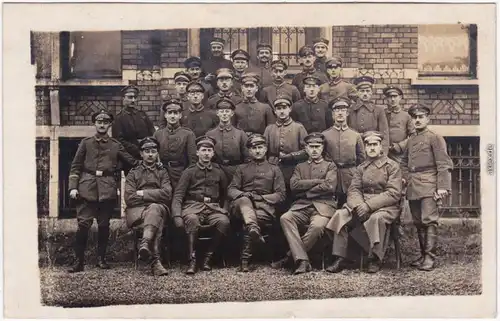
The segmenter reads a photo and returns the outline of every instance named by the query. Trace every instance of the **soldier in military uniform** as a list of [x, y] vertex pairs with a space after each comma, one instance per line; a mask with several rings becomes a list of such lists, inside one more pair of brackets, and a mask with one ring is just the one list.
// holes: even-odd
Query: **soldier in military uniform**
[[272, 102], [276, 100], [279, 97], [287, 97], [294, 103], [301, 99], [301, 94], [295, 86], [290, 84], [285, 81], [285, 77], [287, 73], [287, 64], [282, 60], [276, 60], [271, 63], [271, 69], [272, 83], [264, 88], [260, 91], [260, 96], [259, 101], [268, 104], [272, 106]]
[[232, 62], [224, 58], [224, 51], [225, 41], [221, 38], [215, 38], [211, 39], [213, 40], [210, 43], [210, 50], [211, 54], [209, 58], [202, 61], [202, 68], [203, 72], [206, 76], [206, 80], [211, 83], [212, 87], [215, 87], [215, 74], [218, 69], [225, 68], [232, 69]]
[[275, 207], [281, 202], [285, 201], [285, 186], [282, 173], [278, 167], [270, 163], [266, 159], [266, 155], [267, 149], [265, 136], [258, 134], [254, 134], [249, 137], [247, 145], [252, 161], [248, 163], [238, 166], [231, 182], [228, 188], [228, 197], [232, 201], [231, 208], [232, 213], [243, 220], [245, 229], [244, 228], [243, 246], [241, 254], [241, 270], [244, 272], [249, 272], [249, 262], [252, 256], [252, 242], [264, 242], [261, 232], [261, 225], [275, 221]]
[[160, 247], [164, 224], [167, 214], [172, 195], [172, 188], [167, 170], [161, 165], [157, 163], [159, 144], [157, 140], [151, 137], [147, 137], [140, 141], [141, 155], [144, 159], [138, 166], [131, 170], [127, 176], [124, 193], [126, 206], [126, 221], [129, 228], [143, 226], [143, 235], [139, 247], [139, 259], [149, 261], [153, 276], [163, 276], [169, 273], [163, 266], [160, 261]]
[[313, 42], [313, 47], [316, 58], [314, 65], [316, 69], [324, 73], [326, 73], [326, 66], [325, 64], [328, 58], [327, 55], [329, 44], [329, 40], [321, 37], [316, 39]]
[[105, 259], [106, 251], [109, 235], [109, 227], [111, 215], [117, 202], [117, 181], [115, 177], [119, 160], [132, 167], [138, 164], [137, 160], [128, 153], [120, 142], [114, 138], [109, 137], [107, 133], [113, 120], [113, 115], [105, 111], [100, 111], [91, 116], [96, 128], [96, 134], [82, 140], [73, 159], [69, 175], [69, 193], [71, 198], [78, 201], [76, 208], [78, 226], [74, 248], [76, 256], [76, 262], [69, 271], [71, 273], [83, 271], [84, 267], [84, 253], [86, 248], [89, 231], [93, 223], [95, 217], [98, 225], [98, 246], [97, 251], [98, 257], [97, 266], [103, 269], [110, 269]]
[[183, 110], [181, 122], [182, 125], [189, 128], [194, 132], [196, 137], [204, 136], [208, 130], [215, 128], [218, 124], [218, 119], [213, 110], [206, 108], [205, 107], [202, 102], [204, 94], [204, 87], [200, 84], [196, 82], [192, 82], [187, 87], [188, 97], [190, 104], [189, 108]]
[[242, 80], [243, 75], [249, 71], [249, 65], [250, 55], [246, 51], [241, 49], [237, 49], [232, 52], [231, 57], [233, 64], [234, 73], [233, 82], [233, 88], [236, 92], [241, 94]]
[[[309, 157], [308, 161], [300, 164], [295, 168], [290, 184], [292, 193], [295, 194], [296, 200], [292, 205], [289, 211], [284, 214], [280, 217], [280, 223], [290, 248], [289, 255], [285, 261], [292, 259], [296, 264], [296, 268], [293, 274], [299, 274], [309, 272], [311, 267], [307, 253], [324, 234], [324, 229], [330, 218], [334, 213], [337, 206], [334, 193], [337, 183], [337, 169], [335, 163], [323, 160], [324, 135], [319, 133], [312, 133], [305, 137], [306, 151]], [[306, 232], [301, 238], [299, 232], [299, 227], [303, 227], [309, 225]]]
[[210, 97], [207, 104], [207, 108], [211, 110], [215, 110], [215, 106], [218, 101], [223, 98], [230, 99], [236, 105], [242, 101], [241, 93], [237, 92], [233, 87], [234, 86], [233, 73], [230, 69], [225, 68], [217, 70], [217, 84], [218, 92]]
[[345, 203], [349, 186], [350, 186], [354, 168], [365, 160], [365, 152], [361, 135], [352, 129], [347, 124], [347, 118], [349, 114], [349, 108], [350, 100], [343, 98], [339, 98], [329, 103], [329, 107], [331, 108], [334, 122], [333, 126], [327, 130], [323, 132], [325, 139], [325, 146], [326, 158], [335, 162], [338, 169], [338, 175], [336, 197], [339, 208]]
[[342, 59], [339, 57], [333, 57], [326, 60], [325, 63], [326, 73], [328, 77], [328, 82], [322, 85], [322, 98], [328, 101], [332, 101], [339, 97], [349, 98], [354, 101], [357, 99], [357, 94], [356, 87], [352, 84], [343, 80], [342, 77]]
[[354, 82], [358, 95], [357, 101], [351, 106], [349, 114], [348, 123], [351, 128], [362, 134], [363, 133], [369, 131], [377, 131], [381, 133], [383, 137], [382, 145], [384, 154], [387, 155], [389, 147], [389, 129], [387, 119], [384, 108], [375, 104], [371, 99], [373, 94], [373, 90], [372, 88], [375, 80], [369, 76], [362, 76], [355, 79]]
[[320, 98], [319, 96], [321, 80], [314, 76], [308, 76], [303, 79], [304, 87], [304, 91], [305, 95], [304, 98], [294, 103], [292, 106], [291, 116], [294, 120], [303, 124], [308, 133], [316, 131], [323, 131], [329, 128], [333, 125], [332, 114], [328, 106], [328, 102]]
[[414, 105], [408, 111], [415, 125], [416, 133], [408, 139], [407, 148], [403, 155], [401, 165], [404, 179], [407, 183], [407, 197], [414, 222], [417, 229], [421, 253], [421, 257], [411, 264], [421, 270], [428, 271], [434, 268], [436, 255], [435, 250], [437, 238], [437, 228], [439, 216], [438, 206], [451, 190], [451, 172], [453, 164], [447, 152], [446, 143], [442, 136], [435, 133], [427, 128], [429, 121], [430, 108], [424, 105]]
[[195, 135], [193, 131], [180, 125], [180, 121], [182, 117], [182, 102], [176, 99], [172, 99], [165, 102], [162, 106], [166, 123], [166, 127], [155, 132], [153, 136], [159, 143], [159, 157], [162, 163], [167, 168], [172, 187], [175, 189], [182, 173], [182, 171], [190, 165], [196, 163], [197, 159], [196, 152]]
[[309, 46], [304, 46], [300, 48], [298, 53], [299, 57], [303, 70], [294, 77], [291, 84], [297, 87], [302, 97], [304, 97], [304, 85], [303, 80], [305, 77], [313, 75], [319, 78], [322, 84], [329, 82], [326, 74], [316, 69], [314, 65], [316, 58], [314, 54], [314, 50]]
[[[382, 138], [381, 134], [377, 132], [365, 132], [363, 136], [367, 160], [356, 168], [348, 192], [347, 202], [344, 207], [336, 212], [328, 223], [327, 228], [334, 232], [333, 253], [336, 257], [335, 261], [327, 268], [328, 272], [336, 273], [342, 271], [347, 249], [349, 232], [347, 225], [355, 216], [358, 224], [354, 229], [360, 229], [364, 227], [367, 237], [368, 267], [367, 272], [374, 273], [379, 272], [387, 245], [385, 235], [387, 228], [399, 215], [399, 204], [402, 188], [402, 174], [398, 163], [392, 160], [382, 153], [382, 148], [381, 144]], [[352, 234], [356, 233], [353, 229]]]
[[[250, 71], [255, 72], [258, 76], [260, 80], [259, 87], [261, 90], [266, 87], [271, 85], [273, 82], [273, 78], [271, 74], [272, 49], [272, 47], [270, 44], [262, 43], [257, 44], [257, 63], [253, 66], [250, 67]], [[260, 92], [258, 96], [260, 98]]]
[[408, 138], [415, 133], [415, 128], [410, 116], [402, 107], [400, 103], [403, 95], [402, 89], [394, 86], [388, 86], [383, 91], [384, 94], [388, 101], [388, 107], [386, 108], [386, 112], [389, 128], [389, 152], [388, 156], [395, 161], [400, 162], [403, 153], [406, 148]]
[[258, 90], [259, 78], [253, 73], [246, 73], [242, 79], [242, 83], [243, 101], [236, 105], [234, 121], [235, 126], [248, 134], [251, 133], [258, 133], [263, 134], [267, 126], [275, 122], [276, 118], [270, 106], [266, 104], [259, 102], [255, 96]]
[[225, 172], [229, 183], [232, 179], [232, 177], [237, 166], [244, 163], [249, 157], [248, 150], [246, 146], [248, 138], [245, 132], [233, 126], [231, 120], [234, 115], [235, 104], [231, 100], [223, 98], [216, 105], [217, 115], [219, 119], [219, 126], [207, 132], [206, 136], [213, 138], [215, 141], [215, 160]]
[[184, 61], [184, 65], [187, 73], [190, 77], [192, 81], [200, 83], [204, 87], [205, 91], [203, 102], [205, 104], [210, 96], [216, 93], [210, 82], [207, 81], [202, 74], [202, 70], [201, 65], [202, 63], [200, 57], [190, 57]]
[[[187, 85], [191, 82], [191, 78], [189, 74], [183, 71], [174, 73], [175, 93], [175, 98], [181, 101], [183, 110], [187, 109], [190, 105], [187, 94]], [[167, 127], [167, 121], [164, 116], [160, 121], [159, 129]], [[172, 97], [170, 95], [166, 97], [165, 101]]]
[[295, 166], [299, 163], [307, 160], [307, 155], [304, 149], [304, 139], [307, 135], [307, 132], [303, 125], [292, 120], [290, 116], [291, 108], [291, 101], [287, 98], [278, 98], [273, 104], [277, 118], [276, 123], [267, 126], [264, 133], [267, 142], [268, 150], [268, 158], [269, 162], [279, 166], [283, 174], [286, 186], [288, 192], [291, 177], [293, 173]]
[[[138, 109], [137, 99], [139, 90], [136, 86], [128, 86], [122, 89], [123, 99], [123, 107], [118, 114], [112, 126], [112, 136], [120, 142], [128, 153], [138, 160], [141, 160], [139, 145], [139, 140], [148, 136], [152, 136], [155, 130], [154, 126], [152, 122], [144, 111]], [[124, 164], [125, 176], [131, 168]]]
[[188, 274], [195, 274], [197, 269], [196, 258], [196, 243], [198, 239], [198, 232], [201, 225], [210, 225], [214, 230], [212, 236], [211, 243], [205, 255], [202, 267], [202, 270], [207, 271], [211, 270], [211, 260], [223, 237], [228, 234], [230, 226], [227, 210], [223, 208], [223, 203], [225, 198], [227, 186], [227, 182], [225, 174], [219, 166], [211, 161], [214, 155], [214, 149], [215, 143], [212, 138], [205, 136], [196, 138], [198, 162], [185, 170], [174, 193], [172, 204], [172, 215], [175, 225], [179, 228], [185, 227], [188, 236], [189, 258], [189, 266], [186, 272]]

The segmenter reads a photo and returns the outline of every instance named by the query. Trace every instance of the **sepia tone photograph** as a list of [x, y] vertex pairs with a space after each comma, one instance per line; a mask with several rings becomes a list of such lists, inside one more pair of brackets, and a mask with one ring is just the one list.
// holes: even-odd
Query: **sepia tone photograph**
[[80, 308], [138, 305], [284, 301], [299, 300], [450, 296], [474, 297], [483, 295], [483, 179], [487, 175], [480, 129], [480, 86], [479, 40], [482, 31], [479, 20], [453, 23], [368, 23], [360, 18], [359, 23], [284, 25], [278, 19], [271, 23], [193, 28], [182, 27], [90, 30], [69, 28], [53, 30], [30, 28], [29, 49], [34, 117], [34, 153], [37, 224], [37, 263], [39, 274], [40, 304], [45, 307]]

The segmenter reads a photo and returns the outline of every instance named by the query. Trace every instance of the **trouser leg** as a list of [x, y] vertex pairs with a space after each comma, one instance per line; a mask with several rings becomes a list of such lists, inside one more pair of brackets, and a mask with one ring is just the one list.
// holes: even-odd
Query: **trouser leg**
[[299, 225], [306, 225], [309, 220], [308, 214], [303, 211], [288, 211], [280, 217], [280, 223], [282, 227], [283, 232], [287, 240], [294, 261], [303, 260], [309, 260], [304, 244], [300, 236], [299, 229]]

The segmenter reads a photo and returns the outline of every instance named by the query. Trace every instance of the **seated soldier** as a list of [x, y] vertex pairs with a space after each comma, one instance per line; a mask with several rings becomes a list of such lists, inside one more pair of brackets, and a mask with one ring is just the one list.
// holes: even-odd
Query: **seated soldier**
[[[348, 225], [355, 225], [350, 234], [368, 253], [369, 266], [367, 272], [372, 273], [379, 272], [387, 245], [384, 242], [387, 225], [392, 223], [399, 216], [399, 204], [402, 188], [402, 173], [398, 163], [392, 160], [382, 153], [382, 135], [378, 132], [371, 131], [363, 134], [367, 159], [355, 169], [344, 208], [337, 210], [327, 225], [327, 229], [334, 231], [333, 244], [333, 254], [337, 257], [327, 269], [328, 272], [336, 273], [342, 271], [348, 244]], [[366, 233], [365, 235], [362, 230], [364, 226]], [[355, 221], [348, 224], [351, 220]]]
[[279, 203], [284, 201], [286, 196], [285, 187], [283, 176], [279, 168], [275, 165], [270, 164], [266, 159], [267, 146], [264, 136], [260, 134], [254, 134], [249, 137], [247, 144], [252, 161], [249, 163], [238, 166], [234, 175], [231, 183], [228, 188], [228, 197], [232, 201], [231, 208], [232, 213], [242, 218], [245, 227], [244, 234], [243, 247], [241, 255], [241, 270], [244, 272], [249, 272], [249, 261], [252, 255], [251, 246], [251, 241], [256, 242], [265, 242], [260, 232], [260, 225], [267, 223], [271, 223], [274, 219], [275, 208]]
[[[312, 133], [305, 137], [306, 151], [309, 157], [308, 161], [297, 165], [290, 181], [291, 191], [295, 194], [296, 198], [289, 211], [280, 217], [281, 226], [290, 247], [290, 251], [286, 258], [277, 264], [273, 264], [273, 267], [281, 266], [281, 262], [284, 264], [292, 258], [298, 264], [293, 274], [299, 274], [309, 272], [311, 267], [307, 253], [323, 235], [325, 226], [336, 210], [336, 203], [334, 195], [337, 182], [337, 171], [336, 164], [323, 160], [324, 135], [319, 133]], [[305, 226], [310, 225], [301, 239], [299, 232], [299, 226]]]
[[222, 206], [227, 186], [227, 180], [225, 174], [219, 166], [211, 161], [214, 155], [214, 150], [215, 142], [211, 137], [203, 136], [196, 139], [198, 162], [190, 166], [183, 172], [175, 191], [172, 203], [172, 214], [176, 227], [182, 228], [184, 224], [188, 236], [189, 258], [189, 266], [186, 274], [195, 274], [197, 269], [196, 262], [196, 244], [198, 237], [198, 233], [201, 225], [210, 225], [214, 230], [210, 246], [206, 252], [202, 268], [205, 272], [211, 270], [210, 260], [221, 241], [222, 237], [228, 234], [230, 224], [227, 211]]
[[140, 143], [142, 162], [128, 173], [126, 180], [124, 196], [126, 205], [126, 218], [127, 226], [131, 228], [143, 225], [143, 235], [139, 249], [139, 258], [143, 260], [151, 259], [150, 262], [153, 275], [158, 276], [168, 275], [167, 271], [163, 266], [160, 261], [159, 249], [164, 225], [164, 221], [168, 212], [168, 205], [171, 199], [172, 194], [172, 190], [169, 177], [167, 170], [157, 163], [159, 144], [157, 140], [151, 137], [145, 137]]

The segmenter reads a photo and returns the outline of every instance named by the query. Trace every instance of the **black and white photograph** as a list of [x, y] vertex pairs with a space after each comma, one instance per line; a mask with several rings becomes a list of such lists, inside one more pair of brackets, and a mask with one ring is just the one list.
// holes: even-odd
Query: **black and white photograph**
[[[400, 22], [373, 23], [362, 18], [341, 24], [333, 19], [304, 19], [304, 23], [286, 24], [279, 17], [287, 11], [285, 3], [269, 22], [256, 25], [251, 16], [259, 14], [257, 3], [239, 24], [203, 23], [203, 27], [169, 26], [104, 28], [29, 28], [29, 43], [23, 43], [30, 68], [33, 123], [33, 186], [24, 185], [36, 194], [37, 258], [30, 261], [38, 272], [41, 307], [86, 308], [138, 305], [249, 302], [308, 300], [447, 296], [478, 297], [484, 294], [484, 221], [495, 226], [494, 207], [484, 208], [484, 179], [493, 182], [493, 173], [486, 170], [488, 143], [481, 134], [485, 123], [493, 133], [494, 91], [483, 106], [483, 76], [490, 66], [481, 62], [481, 17], [453, 22], [438, 18], [427, 23]], [[34, 221], [35, 212], [25, 216]]]

